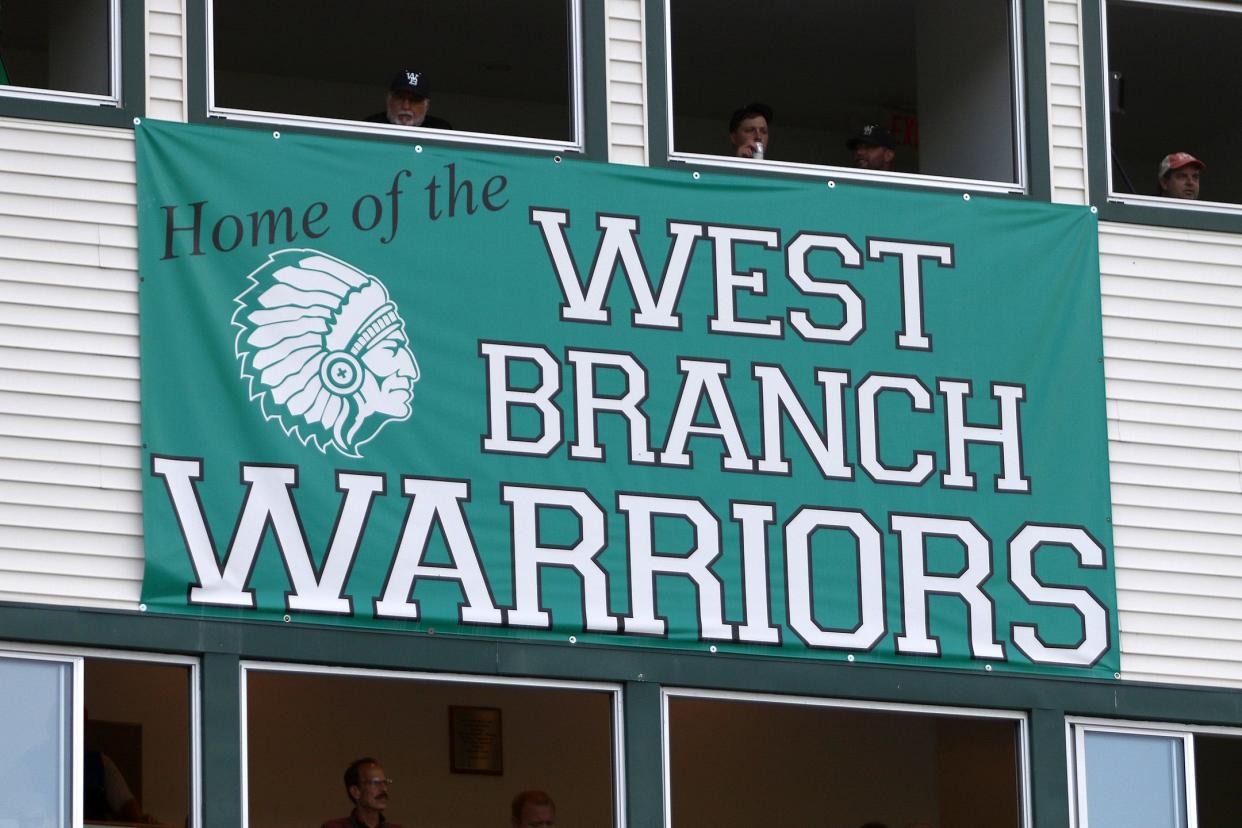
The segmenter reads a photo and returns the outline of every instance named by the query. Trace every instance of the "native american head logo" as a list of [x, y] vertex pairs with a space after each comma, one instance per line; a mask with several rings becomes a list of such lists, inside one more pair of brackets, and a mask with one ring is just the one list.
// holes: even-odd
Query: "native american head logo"
[[250, 400], [257, 400], [266, 420], [275, 420], [287, 434], [326, 453], [329, 446], [349, 457], [361, 457], [360, 449], [388, 423], [408, 420], [419, 367], [409, 345], [404, 321], [381, 281], [343, 261], [312, 249], [287, 249], [270, 254], [267, 261], [247, 277], [250, 284], [237, 298], [232, 324], [240, 330], [234, 343], [242, 380], [248, 383]]

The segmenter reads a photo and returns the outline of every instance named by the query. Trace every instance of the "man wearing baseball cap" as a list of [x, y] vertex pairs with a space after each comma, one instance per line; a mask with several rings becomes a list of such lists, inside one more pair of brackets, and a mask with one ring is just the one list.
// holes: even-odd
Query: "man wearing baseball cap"
[[1164, 157], [1160, 163], [1158, 178], [1161, 197], [1194, 200], [1199, 199], [1201, 171], [1205, 169], [1205, 164], [1191, 154], [1184, 152], [1175, 152]]
[[399, 72], [393, 77], [388, 89], [386, 111], [373, 114], [365, 119], [369, 122], [384, 123], [431, 129], [453, 129], [447, 120], [428, 114], [431, 103], [430, 91], [426, 74], [419, 71], [407, 69]]
[[853, 166], [861, 169], [882, 170], [889, 170], [895, 155], [895, 142], [890, 133], [878, 124], [868, 124], [846, 142], [846, 146], [854, 155]]

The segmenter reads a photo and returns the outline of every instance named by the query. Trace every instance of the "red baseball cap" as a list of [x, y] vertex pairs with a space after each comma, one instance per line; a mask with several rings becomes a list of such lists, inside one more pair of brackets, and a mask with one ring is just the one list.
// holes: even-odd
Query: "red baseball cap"
[[1172, 170], [1176, 170], [1186, 166], [1194, 166], [1201, 170], [1206, 168], [1206, 165], [1200, 160], [1188, 153], [1184, 152], [1177, 152], [1166, 155], [1160, 164], [1158, 177], [1162, 178]]

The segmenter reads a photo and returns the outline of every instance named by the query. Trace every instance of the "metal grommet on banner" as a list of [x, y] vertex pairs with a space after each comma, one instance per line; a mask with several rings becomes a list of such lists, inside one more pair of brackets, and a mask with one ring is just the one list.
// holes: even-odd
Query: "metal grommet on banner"
[[138, 606], [140, 612], [146, 612], [147, 610], [147, 606], [144, 602]]
[[133, 119], [133, 125], [137, 126], [141, 124], [141, 119], [137, 117], [136, 117], [134, 118]]
[[282, 621], [285, 623], [289, 623], [291, 620], [291, 616], [287, 614], [282, 617]]
[[984, 670], [989, 672], [993, 669], [991, 664], [987, 664], [986, 666], [985, 664]]
[[279, 140], [281, 137], [281, 133], [278, 131], [273, 131], [272, 136], [274, 139]]
[[835, 188], [836, 184], [837, 183], [833, 180], [828, 180], [827, 182], [827, 186], [830, 190], [831, 189]]
[[577, 640], [576, 636], [572, 635], [570, 636], [569, 636], [568, 640], [570, 644], [576, 644]]
[[964, 193], [963, 196], [963, 200], [969, 202], [971, 199], [971, 195], [968, 193]]
[[553, 159], [554, 163], [559, 164], [562, 162], [562, 158], [559, 154], [553, 157]]
[[692, 177], [695, 181], [700, 179], [700, 172], [696, 171], [692, 173]]
[[709, 649], [709, 653], [710, 652], [714, 654], [717, 653], [718, 650], [716, 645], [710, 645]]
[[1097, 207], [1093, 205], [1093, 206], [1090, 207], [1090, 211], [1094, 214], [1098, 214], [1098, 207]]
[[855, 657], [854, 654], [847, 654], [847, 661], [851, 663], [855, 661]]
[[1118, 673], [1114, 673], [1114, 678], [1119, 680], [1120, 678], [1121, 680], [1121, 675], [1118, 671]]
[[414, 149], [416, 153], [422, 153], [423, 149], [422, 145], [415, 145]]

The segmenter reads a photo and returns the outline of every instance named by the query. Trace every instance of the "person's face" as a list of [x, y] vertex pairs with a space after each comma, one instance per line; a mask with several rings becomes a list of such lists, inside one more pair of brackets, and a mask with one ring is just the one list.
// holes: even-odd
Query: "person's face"
[[734, 131], [730, 133], [730, 140], [736, 156], [741, 157], [753, 157], [756, 143], [762, 143], [766, 149], [769, 142], [768, 125], [765, 117], [761, 115], [756, 115], [742, 120]]
[[514, 828], [554, 828], [555, 822], [555, 812], [553, 807], [545, 804], [539, 805], [528, 802], [524, 804], [520, 820], [513, 823]]
[[388, 92], [387, 107], [389, 121], [395, 124], [410, 126], [418, 126], [422, 124], [427, 114], [430, 104], [430, 98], [415, 95], [407, 92]]
[[1166, 197], [1193, 200], [1198, 199], [1200, 190], [1200, 178], [1201, 170], [1193, 165], [1187, 165], [1166, 174], [1161, 180], [1162, 194]]
[[373, 407], [374, 411], [399, 418], [405, 418], [410, 414], [414, 383], [419, 377], [418, 367], [404, 334], [399, 330], [394, 330], [363, 353], [361, 360], [368, 370], [361, 390], [364, 397]]
[[874, 144], [858, 143], [854, 151], [854, 166], [861, 169], [888, 170], [895, 155], [893, 150]]
[[388, 803], [388, 785], [386, 775], [382, 766], [376, 763], [371, 763], [362, 766], [359, 770], [359, 783], [349, 789], [359, 809], [382, 813], [386, 808]]

